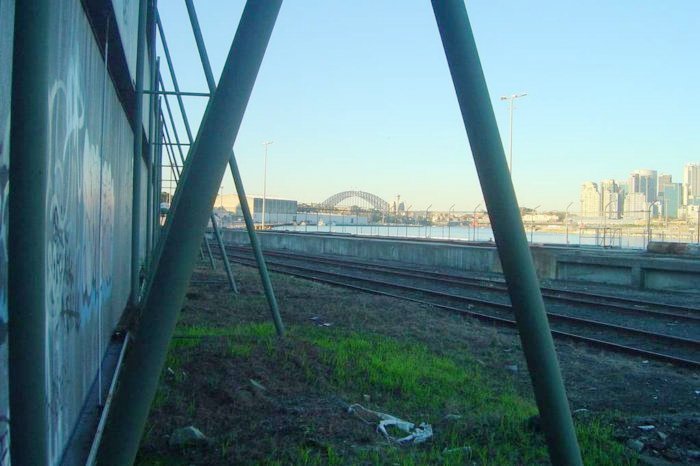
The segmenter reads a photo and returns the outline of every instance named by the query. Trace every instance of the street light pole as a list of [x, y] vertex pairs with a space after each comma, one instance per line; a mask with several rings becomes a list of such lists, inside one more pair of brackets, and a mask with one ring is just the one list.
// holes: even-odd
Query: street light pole
[[652, 237], [651, 232], [651, 211], [654, 205], [660, 204], [659, 203], [659, 201], [650, 202], [647, 210], [647, 247], [651, 240]]
[[268, 150], [268, 146], [274, 142], [272, 141], [268, 141], [262, 143], [265, 148], [264, 163], [264, 177], [263, 190], [262, 209], [262, 213], [261, 226], [263, 230], [265, 227], [265, 215], [266, 193], [266, 180], [267, 164]]
[[509, 102], [509, 117], [510, 121], [509, 136], [509, 171], [512, 177], [512, 165], [513, 143], [513, 122], [514, 102], [516, 99], [521, 98], [527, 96], [527, 93], [523, 93], [519, 94], [515, 94], [508, 96], [504, 96], [500, 97], [500, 100]]
[[573, 203], [574, 202], [570, 202], [567, 206], [566, 208], [565, 215], [566, 237], [566, 244], [569, 245], [569, 225], [568, 218], [569, 210]]
[[[606, 243], [607, 220], [609, 214], [608, 211], [609, 206], [615, 201], [611, 201], [607, 203], [603, 210], [603, 217], [604, 222], [603, 227], [603, 246], [605, 249]], [[611, 240], [611, 244], [612, 246], [612, 242]]]
[[477, 209], [481, 206], [481, 202], [475, 206], [475, 207], [473, 211], [472, 225], [473, 233], [473, 241], [477, 241], [477, 230], [478, 222], [476, 217], [476, 213]]

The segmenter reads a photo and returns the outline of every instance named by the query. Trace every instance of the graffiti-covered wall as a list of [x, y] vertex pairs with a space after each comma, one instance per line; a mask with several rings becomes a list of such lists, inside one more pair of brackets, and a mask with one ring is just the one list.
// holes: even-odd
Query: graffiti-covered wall
[[7, 272], [8, 268], [7, 251], [7, 242], [9, 175], [10, 92], [11, 84], [14, 13], [14, 0], [0, 0], [0, 466], [8, 466], [10, 462], [9, 444], [10, 440], [9, 422], [8, 367], [8, 345]]
[[50, 426], [49, 448], [52, 465], [59, 462], [94, 378], [106, 344], [127, 303], [130, 279], [133, 134], [112, 82], [105, 72], [104, 60], [79, 0], [57, 0], [51, 3], [50, 61], [48, 102], [49, 110], [49, 148], [45, 227], [47, 247], [47, 290], [45, 299], [48, 322], [47, 374], [50, 385], [47, 389]]

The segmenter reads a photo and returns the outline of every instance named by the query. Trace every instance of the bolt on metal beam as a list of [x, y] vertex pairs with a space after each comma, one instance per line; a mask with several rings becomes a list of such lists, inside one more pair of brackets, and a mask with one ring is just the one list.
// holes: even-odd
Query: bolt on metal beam
[[[259, 240], [256, 233], [253, 219], [251, 214], [241, 176], [233, 150], [231, 149], [228, 162], [233, 177], [250, 242], [256, 261], [264, 290], [278, 335], [284, 335], [284, 326], [281, 319], [279, 309]], [[191, 0], [186, 0], [186, 4], [202, 65], [210, 91], [215, 92], [217, 86], [214, 77], [193, 4]]]
[[220, 84], [208, 105], [197, 137], [173, 200], [171, 213], [166, 224], [161, 253], [152, 278], [145, 291], [142, 308], [134, 333], [133, 345], [125, 357], [124, 367], [108, 418], [98, 454], [98, 465], [124, 465], [133, 463], [151, 403], [155, 394], [162, 368], [195, 262], [198, 248], [205, 230], [230, 152], [235, 140], [281, 5], [281, 0], [253, 1], [247, 2], [223, 70]]
[[519, 209], [480, 60], [463, 0], [432, 0], [432, 5], [461, 111], [488, 211], [515, 315], [517, 324], [546, 438], [552, 463], [556, 465], [582, 465], [582, 460], [550, 329]]

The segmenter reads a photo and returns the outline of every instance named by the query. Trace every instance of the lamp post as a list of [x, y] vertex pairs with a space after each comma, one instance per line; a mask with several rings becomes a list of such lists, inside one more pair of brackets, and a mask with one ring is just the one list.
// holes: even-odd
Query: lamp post
[[272, 141], [268, 141], [262, 143], [265, 148], [264, 163], [264, 175], [263, 190], [262, 209], [262, 213], [261, 226], [263, 230], [265, 226], [265, 215], [266, 193], [266, 180], [267, 164], [268, 150], [268, 146], [274, 142]]
[[531, 227], [530, 244], [533, 244], [533, 240], [535, 223], [535, 217], [537, 210], [541, 205], [537, 205], [533, 210], [532, 218]]
[[478, 222], [476, 216], [477, 209], [481, 206], [481, 202], [474, 207], [473, 213], [472, 225], [473, 231], [473, 241], [477, 241], [477, 232]]
[[451, 239], [451, 214], [455, 206], [455, 204], [453, 204], [448, 211], [448, 221], [447, 219], [448, 225], [448, 239]]
[[527, 93], [523, 93], [519, 94], [515, 94], [508, 96], [501, 96], [500, 100], [509, 102], [509, 108], [510, 126], [509, 130], [510, 134], [509, 141], [509, 171], [512, 177], [512, 164], [513, 142], [513, 121], [514, 101], [519, 98], [527, 96]]
[[569, 224], [568, 220], [569, 210], [573, 203], [574, 202], [570, 202], [567, 206], [565, 212], [565, 216], [566, 236], [566, 243], [568, 246], [569, 242]]
[[[612, 200], [611, 201], [607, 203], [603, 210], [603, 221], [604, 219], [603, 228], [603, 246], [605, 249], [606, 243], [607, 220], [609, 213], [609, 206], [616, 201]], [[612, 245], [612, 240], [611, 243]]]
[[651, 241], [652, 237], [651, 230], [651, 211], [654, 205], [658, 205], [660, 201], [655, 201], [650, 203], [649, 204], [647, 210], [647, 246]]

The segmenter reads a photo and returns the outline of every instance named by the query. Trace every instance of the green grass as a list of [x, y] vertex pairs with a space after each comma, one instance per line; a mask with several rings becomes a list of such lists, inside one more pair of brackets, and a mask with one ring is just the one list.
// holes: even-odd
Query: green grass
[[[547, 463], [548, 457], [543, 435], [528, 428], [528, 420], [538, 412], [533, 403], [519, 395], [513, 386], [502, 377], [491, 377], [482, 366], [462, 353], [453, 357], [438, 354], [425, 345], [376, 335], [346, 332], [338, 329], [307, 326], [290, 326], [285, 344], [278, 344], [273, 325], [267, 323], [220, 327], [194, 326], [178, 327], [177, 335], [189, 338], [173, 340], [166, 367], [179, 367], [178, 347], [195, 346], [204, 338], [215, 336], [227, 338], [229, 355], [235, 358], [248, 358], [257, 346], [269, 357], [287, 361], [309, 385], [352, 403], [359, 402], [368, 408], [388, 413], [415, 423], [428, 422], [434, 425], [435, 435], [432, 441], [416, 446], [398, 447], [378, 442], [374, 448], [347, 450], [347, 446], [331, 444], [324, 448], [300, 447], [296, 450], [271, 453], [265, 464], [334, 465], [345, 464], [458, 465], [469, 463], [501, 465]], [[635, 460], [613, 437], [612, 430], [603, 419], [594, 418], [578, 422], [576, 427], [585, 465], [617, 465], [636, 464]], [[219, 446], [224, 456], [236, 439], [228, 439]], [[459, 419], [446, 423], [440, 421], [448, 414], [461, 415]], [[326, 370], [324, 377], [319, 377], [319, 364]], [[370, 395], [370, 402], [363, 402], [363, 395]], [[162, 395], [160, 388], [154, 406]], [[444, 453], [452, 448], [458, 451]]]

